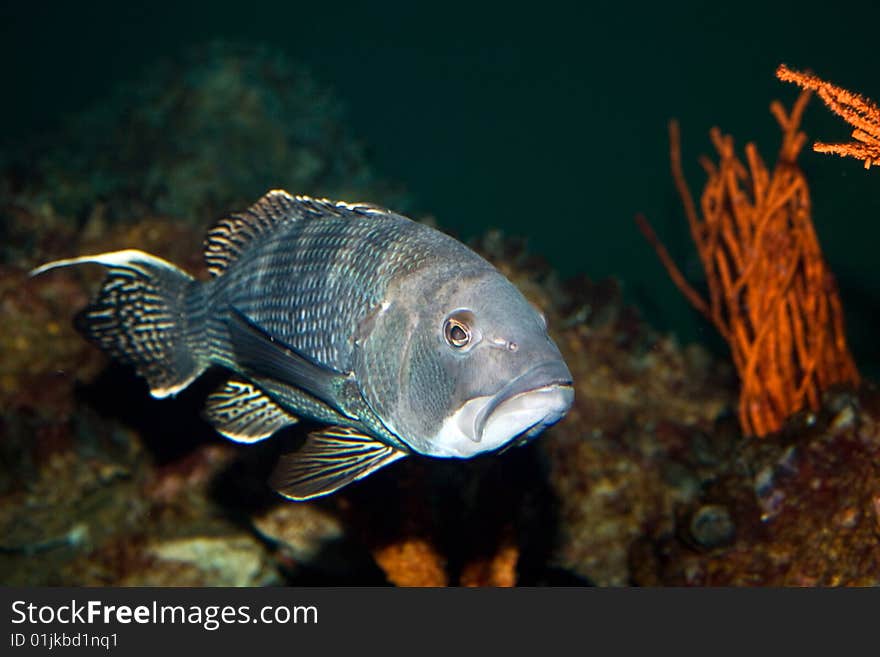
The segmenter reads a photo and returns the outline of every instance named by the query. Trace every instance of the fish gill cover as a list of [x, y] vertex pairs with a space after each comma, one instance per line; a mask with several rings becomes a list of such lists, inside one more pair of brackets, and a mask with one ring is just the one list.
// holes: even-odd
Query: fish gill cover
[[[472, 244], [546, 314], [551, 334], [570, 367], [576, 387], [575, 404], [565, 420], [522, 449], [458, 464], [408, 459], [324, 500], [296, 504], [282, 501], [265, 483], [282, 444], [235, 445], [220, 438], [198, 412], [217, 381], [209, 381], [170, 400], [151, 400], [145, 385], [127, 368], [113, 366], [73, 331], [69, 317], [85, 305], [100, 281], [98, 272], [62, 273], [27, 280], [28, 269], [49, 260], [136, 246], [205, 276], [200, 246], [206, 225], [227, 210], [244, 207], [271, 185], [405, 209], [388, 184], [371, 171], [363, 151], [344, 127], [337, 103], [321, 86], [291, 73], [301, 69], [264, 50], [215, 45], [196, 50], [180, 68], [162, 66], [71, 123], [65, 136], [55, 134], [36, 161], [23, 157], [2, 173], [3, 248], [0, 252], [0, 310], [2, 363], [0, 374], [0, 579], [5, 584], [229, 585], [394, 583], [399, 585], [624, 584], [876, 584], [880, 565], [880, 402], [872, 383], [823, 391], [816, 409], [797, 413], [761, 440], [745, 437], [736, 418], [738, 383], [731, 359], [654, 331], [622, 300], [618, 282], [560, 278], [518, 240], [494, 230]], [[253, 174], [253, 144], [275, 164]], [[279, 443], [302, 440], [295, 426]]]

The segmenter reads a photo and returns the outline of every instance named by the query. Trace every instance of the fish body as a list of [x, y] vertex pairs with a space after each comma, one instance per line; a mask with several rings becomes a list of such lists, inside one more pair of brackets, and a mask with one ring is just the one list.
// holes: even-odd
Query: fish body
[[282, 458], [272, 480], [278, 491], [294, 500], [327, 494], [413, 452], [435, 457], [466, 458], [528, 440], [565, 415], [573, 400], [571, 376], [539, 313], [497, 269], [457, 240], [392, 212], [370, 205], [335, 202], [271, 191], [246, 211], [224, 218], [207, 234], [205, 258], [213, 278], [200, 282], [164, 260], [134, 249], [52, 262], [33, 272], [84, 263], [103, 264], [109, 272], [95, 301], [77, 317], [81, 330], [111, 355], [135, 366], [157, 398], [177, 394], [209, 367], [221, 366], [233, 376], [207, 400], [206, 416], [222, 434], [241, 443], [261, 440], [304, 417], [330, 426], [311, 434], [301, 449]]

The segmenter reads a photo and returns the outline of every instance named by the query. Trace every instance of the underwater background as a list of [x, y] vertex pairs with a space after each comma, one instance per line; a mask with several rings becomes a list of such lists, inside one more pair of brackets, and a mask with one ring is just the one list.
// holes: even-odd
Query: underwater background
[[[840, 291], [851, 352], [865, 382], [861, 390], [831, 390], [821, 411], [764, 440], [744, 438], [735, 421], [737, 382], [725, 342], [677, 290], [632, 218], [644, 212], [688, 278], [699, 287], [704, 277], [671, 176], [667, 120], [680, 121], [685, 175], [697, 194], [706, 178], [696, 159], [715, 152], [707, 134], [713, 125], [734, 136], [738, 151], [751, 140], [772, 165], [781, 139], [769, 102], [793, 103], [798, 91], [773, 76], [779, 63], [809, 70], [869, 98], [880, 99], [875, 46], [880, 7], [822, 3], [693, 3], [490, 5], [395, 3], [153, 3], [143, 7], [96, 2], [0, 5], [0, 47], [6, 92], [0, 107], [0, 439], [0, 582], [46, 584], [472, 583], [477, 584], [876, 584], [880, 559], [880, 482], [876, 465], [880, 442], [873, 385], [880, 374], [877, 328], [880, 315], [880, 178], [857, 161], [804, 151], [797, 160], [809, 183], [815, 229]], [[110, 364], [71, 330], [69, 321], [98, 283], [95, 273], [27, 281], [27, 270], [52, 258], [130, 247], [158, 253], [194, 272], [201, 271], [201, 237], [217, 218], [278, 186], [294, 193], [379, 203], [452, 233], [488, 257], [546, 311], [578, 385], [578, 405], [563, 422], [526, 448], [465, 464], [422, 462], [396, 467], [330, 500], [300, 505], [280, 502], [263, 482], [279, 446], [243, 447], [226, 443], [198, 416], [209, 383], [172, 401], [154, 401], [130, 370]], [[810, 140], [846, 141], [848, 127], [813, 98], [801, 125]]]

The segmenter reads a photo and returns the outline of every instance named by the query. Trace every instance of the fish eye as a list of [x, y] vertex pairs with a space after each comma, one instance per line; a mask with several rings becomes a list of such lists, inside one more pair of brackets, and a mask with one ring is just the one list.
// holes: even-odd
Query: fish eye
[[467, 347], [471, 344], [473, 337], [472, 325], [470, 313], [464, 312], [458, 312], [447, 317], [444, 323], [443, 331], [445, 339], [448, 345], [456, 349], [463, 349]]
[[467, 326], [451, 317], [445, 322], [444, 331], [446, 340], [449, 345], [456, 348], [464, 348], [470, 341], [470, 333]]

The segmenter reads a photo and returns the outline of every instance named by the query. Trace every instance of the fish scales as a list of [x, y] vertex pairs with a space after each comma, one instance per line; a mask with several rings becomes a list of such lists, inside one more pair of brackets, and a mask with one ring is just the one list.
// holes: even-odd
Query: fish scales
[[[363, 216], [347, 214], [319, 219], [307, 219], [286, 224], [247, 251], [220, 277], [210, 282], [214, 322], [225, 324], [225, 306], [233, 306], [290, 346], [321, 363], [340, 371], [347, 371], [351, 365], [352, 338], [359, 324], [382, 300], [385, 289], [394, 277], [423, 266], [430, 260], [440, 260], [459, 247], [451, 239], [439, 233], [420, 231], [420, 226], [393, 214]], [[212, 334], [223, 335], [220, 328]]]
[[33, 275], [61, 266], [98, 263], [109, 271], [95, 301], [79, 315], [78, 325], [86, 335], [113, 356], [133, 365], [157, 398], [175, 395], [211, 366], [229, 369], [231, 377], [206, 399], [206, 418], [226, 437], [245, 444], [263, 440], [304, 417], [330, 426], [310, 433], [300, 450], [281, 459], [271, 482], [281, 494], [296, 501], [326, 495], [413, 452], [435, 457], [467, 458], [525, 442], [564, 416], [573, 400], [571, 375], [549, 336], [542, 316], [499, 271], [460, 242], [434, 229], [377, 207], [295, 197], [276, 189], [246, 210], [223, 219], [207, 234], [205, 258], [213, 278], [200, 282], [166, 261], [134, 249], [57, 261], [35, 269]]
[[[320, 221], [295, 222], [266, 237], [264, 242], [255, 244], [218, 279], [213, 324], [225, 326], [224, 308], [235, 307], [284, 343], [319, 363], [346, 372], [350, 370], [354, 336], [364, 318], [379, 304], [390, 281], [426, 266], [440, 266], [459, 255], [458, 273], [474, 270], [490, 270], [491, 266], [451, 238], [388, 212], [382, 215], [329, 217]], [[306, 416], [324, 421], [334, 413], [324, 405], [303, 393], [287, 391], [287, 400], [293, 395]], [[216, 351], [229, 351], [229, 338], [221, 332]], [[231, 366], [236, 369], [234, 354], [228, 356]], [[235, 281], [238, 271], [243, 272], [242, 281]], [[376, 431], [385, 427], [374, 424]]]

